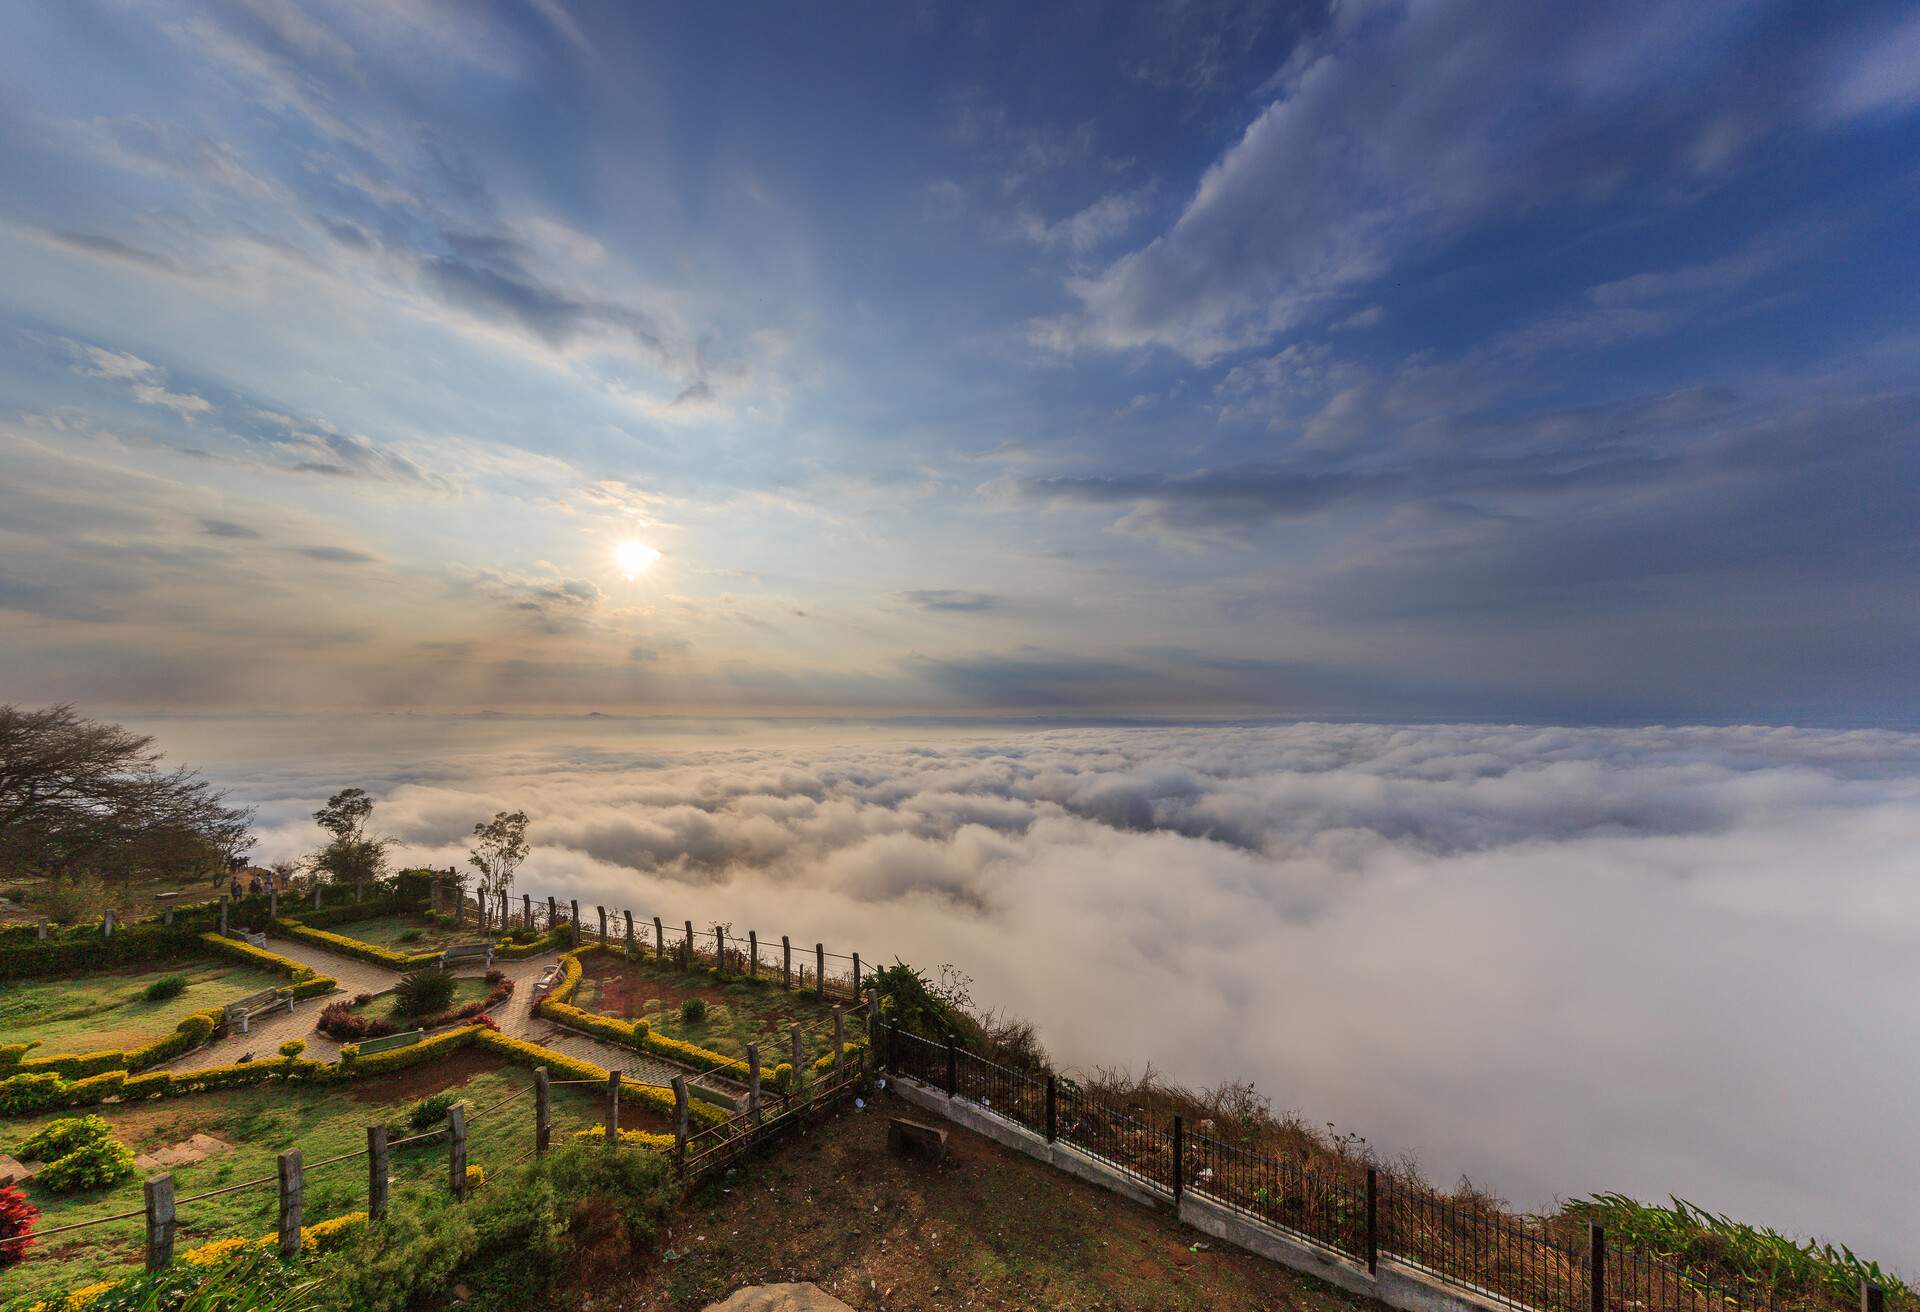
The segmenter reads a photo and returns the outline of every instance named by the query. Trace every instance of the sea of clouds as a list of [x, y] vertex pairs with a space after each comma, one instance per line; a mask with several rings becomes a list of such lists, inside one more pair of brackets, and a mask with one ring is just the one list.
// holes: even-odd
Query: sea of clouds
[[298, 857], [318, 842], [307, 816], [332, 789], [358, 783], [380, 797], [374, 819], [410, 862], [462, 863], [472, 823], [505, 807], [534, 817], [522, 889], [775, 938], [967, 972], [977, 1000], [1032, 1019], [1059, 1060], [1159, 1070], [1190, 1084], [1250, 1078], [1281, 1107], [1362, 1135], [1388, 1154], [1410, 1150], [1439, 1182], [1468, 1177], [1527, 1206], [1605, 1188], [1657, 1199], [1671, 1192], [1744, 1218], [1841, 1240], [1910, 1270], [1920, 1266], [1913, 1168], [1920, 1156], [1920, 734], [1766, 728], [1591, 729], [1323, 724], [1242, 727], [1025, 729], [654, 725], [643, 721], [384, 721], [165, 721], [143, 727], [262, 809], [261, 860]]

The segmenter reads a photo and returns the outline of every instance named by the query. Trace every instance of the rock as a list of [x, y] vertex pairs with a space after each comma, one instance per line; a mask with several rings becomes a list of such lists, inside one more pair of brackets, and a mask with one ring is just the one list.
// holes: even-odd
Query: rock
[[783, 1283], [742, 1288], [720, 1302], [709, 1305], [703, 1312], [853, 1312], [849, 1305], [825, 1292], [813, 1283]]
[[22, 1184], [29, 1180], [37, 1173], [38, 1165], [28, 1166], [5, 1154], [0, 1154], [0, 1187], [15, 1184]]

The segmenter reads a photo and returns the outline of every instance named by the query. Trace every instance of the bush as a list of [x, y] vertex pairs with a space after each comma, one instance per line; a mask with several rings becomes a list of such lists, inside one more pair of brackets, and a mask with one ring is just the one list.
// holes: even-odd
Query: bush
[[54, 921], [72, 923], [99, 917], [108, 905], [109, 895], [106, 883], [95, 874], [82, 873], [52, 878], [34, 893], [33, 901]]
[[471, 1192], [480, 1188], [485, 1182], [485, 1173], [483, 1167], [477, 1164], [469, 1164], [465, 1170], [465, 1182], [467, 1190]]
[[396, 936], [396, 941], [402, 943], [411, 943], [419, 941], [422, 937], [422, 931], [417, 928], [409, 928]]
[[38, 1210], [17, 1186], [0, 1187], [0, 1270], [22, 1260], [35, 1241], [30, 1236], [39, 1214]]
[[35, 1183], [56, 1192], [69, 1193], [105, 1188], [131, 1179], [136, 1173], [133, 1150], [109, 1135], [85, 1143], [48, 1164], [35, 1177]]
[[300, 1056], [308, 1046], [305, 1040], [296, 1038], [285, 1042], [279, 1045], [278, 1052], [290, 1061]]
[[408, 1126], [416, 1132], [426, 1130], [446, 1119], [448, 1110], [458, 1099], [450, 1090], [432, 1095], [417, 1102], [407, 1111], [406, 1118]]
[[706, 1004], [704, 999], [699, 997], [692, 997], [684, 1000], [681, 1006], [681, 1016], [683, 1021], [689, 1023], [699, 1023], [704, 1022], [706, 1015]]
[[49, 1123], [31, 1135], [18, 1146], [15, 1153], [24, 1160], [50, 1162], [87, 1144], [112, 1137], [111, 1125], [99, 1116], [88, 1115], [58, 1119]]
[[403, 976], [396, 987], [396, 1009], [401, 1015], [414, 1016], [433, 1015], [445, 1011], [451, 1001], [455, 988], [455, 977], [447, 970], [437, 966], [413, 971]]
[[185, 975], [169, 974], [150, 983], [144, 991], [143, 996], [147, 1002], [162, 1002], [178, 996], [184, 992], [189, 985]]

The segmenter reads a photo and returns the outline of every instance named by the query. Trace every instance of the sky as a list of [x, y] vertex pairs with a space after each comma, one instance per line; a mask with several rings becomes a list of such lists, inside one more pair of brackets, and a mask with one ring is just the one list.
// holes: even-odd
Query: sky
[[1916, 724], [1916, 416], [1920, 15], [1903, 4], [1171, 3], [736, 5], [73, 2], [14, 11], [0, 63], [0, 674], [8, 700], [103, 709], [1436, 718], [1577, 722]]
[[1467, 1178], [1527, 1209], [1605, 1189], [1663, 1202], [1671, 1193], [1737, 1219], [1833, 1240], [1911, 1276], [1920, 1272], [1920, 1212], [1910, 1170], [1920, 1151], [1911, 1095], [1920, 1077], [1920, 896], [1920, 733], [1860, 729], [1329, 724], [1071, 727], [680, 721], [322, 715], [177, 717], [133, 722], [259, 809], [259, 861], [295, 860], [323, 843], [310, 815], [340, 786], [370, 790], [373, 832], [397, 839], [396, 862], [464, 866], [474, 823], [501, 809], [527, 809], [532, 850], [514, 892], [580, 900], [589, 926], [597, 905], [762, 939], [964, 972], [977, 1005], [1031, 1020], [1061, 1069], [1152, 1070], [1189, 1085], [1251, 1080], [1274, 1107], [1361, 1137], [1389, 1161], [1408, 1155], [1442, 1188]]

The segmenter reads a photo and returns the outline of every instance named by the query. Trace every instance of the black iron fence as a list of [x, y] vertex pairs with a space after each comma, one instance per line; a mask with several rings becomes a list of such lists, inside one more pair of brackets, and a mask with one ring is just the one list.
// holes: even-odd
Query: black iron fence
[[[1487, 1205], [1439, 1196], [1412, 1183], [1357, 1165], [1347, 1173], [1318, 1170], [1194, 1132], [1177, 1116], [1162, 1126], [1056, 1075], [1013, 1070], [960, 1048], [880, 1025], [873, 1047], [887, 1070], [974, 1105], [1052, 1143], [1065, 1144], [1176, 1201], [1187, 1192], [1273, 1228], [1292, 1239], [1374, 1269], [1383, 1256], [1477, 1299], [1527, 1312], [1795, 1312], [1832, 1307], [1823, 1300], [1788, 1300], [1765, 1288], [1728, 1288], [1647, 1255], [1611, 1244], [1599, 1227], [1589, 1227], [1583, 1244], [1571, 1245], [1544, 1222], [1502, 1213]], [[1862, 1292], [1862, 1309], [1884, 1312], [1882, 1291], [1868, 1285]]]

